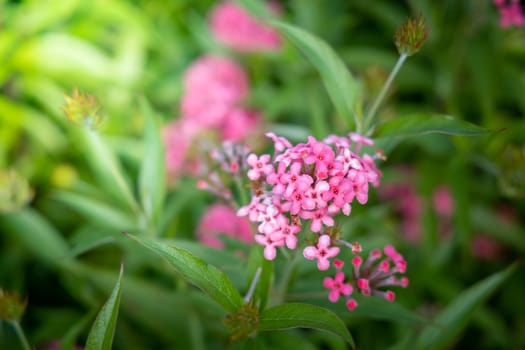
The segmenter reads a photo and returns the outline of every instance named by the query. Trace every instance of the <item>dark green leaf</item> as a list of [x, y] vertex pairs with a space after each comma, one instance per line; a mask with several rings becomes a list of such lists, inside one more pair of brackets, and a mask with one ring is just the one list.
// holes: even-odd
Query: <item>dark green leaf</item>
[[69, 248], [66, 242], [58, 231], [42, 216], [37, 212], [30, 209], [25, 209], [17, 212], [1, 216], [0, 222], [16, 239], [20, 241], [34, 254], [48, 263], [55, 265], [67, 266], [70, 262], [69, 255]]
[[165, 243], [133, 235], [128, 235], [144, 246], [167, 260], [169, 264], [177, 270], [189, 283], [193, 284], [205, 292], [228, 312], [234, 312], [237, 308], [243, 304], [242, 298], [237, 290], [232, 283], [224, 273], [213, 266], [206, 263], [206, 262], [187, 251]]
[[118, 315], [121, 291], [121, 280], [123, 272], [123, 265], [121, 265], [120, 273], [116, 284], [110, 297], [104, 305], [98, 315], [91, 329], [86, 342], [86, 350], [111, 350]]
[[490, 131], [465, 121], [446, 115], [437, 115], [417, 114], [401, 117], [397, 117], [384, 123], [379, 126], [374, 134], [375, 137], [398, 136], [410, 136], [437, 133], [452, 135], [474, 136], [488, 133]]
[[374, 297], [362, 297], [358, 299], [359, 307], [352, 311], [351, 316], [356, 317], [362, 316], [362, 317], [393, 321], [394, 322], [402, 322], [407, 324], [420, 325], [428, 323], [428, 321], [400, 305], [402, 304], [389, 302], [382, 298]]
[[514, 264], [506, 269], [487, 278], [477, 283], [464, 291], [455, 298], [434, 320], [432, 324], [426, 327], [420, 335], [419, 342], [422, 348], [439, 348], [443, 347], [459, 334], [469, 321], [476, 306], [480, 305], [496, 291], [514, 271], [518, 265]]
[[260, 318], [259, 331], [279, 330], [293, 328], [311, 328], [330, 332], [342, 337], [355, 349], [355, 345], [352, 336], [341, 319], [335, 314], [329, 310], [308, 304], [296, 303], [289, 303], [276, 306], [263, 311]]
[[354, 126], [354, 109], [360, 93], [360, 86], [354, 79], [346, 66], [330, 46], [326, 42], [306, 31], [297, 27], [278, 21], [270, 21], [271, 24], [280, 30], [282, 34], [288, 38], [292, 43], [302, 51], [316, 68], [320, 74], [330, 97], [338, 113], [349, 127]]

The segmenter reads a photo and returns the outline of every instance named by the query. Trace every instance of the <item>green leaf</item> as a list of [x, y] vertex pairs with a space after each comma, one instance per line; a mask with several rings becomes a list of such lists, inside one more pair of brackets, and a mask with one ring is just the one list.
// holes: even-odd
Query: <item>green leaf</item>
[[351, 316], [356, 317], [372, 318], [382, 320], [388, 320], [394, 322], [401, 322], [407, 324], [418, 326], [429, 324], [427, 320], [405, 308], [401, 304], [389, 302], [382, 298], [372, 297], [362, 297], [358, 299], [359, 307], [352, 311]]
[[335, 314], [329, 310], [308, 304], [296, 303], [289, 303], [280, 305], [264, 310], [260, 316], [259, 331], [265, 331], [278, 330], [294, 328], [311, 328], [330, 332], [343, 338], [355, 349], [355, 345], [352, 336], [341, 319]]
[[244, 303], [242, 298], [237, 290], [229, 279], [223, 272], [183, 249], [150, 239], [132, 235], [128, 236], [132, 238], [145, 247], [156, 253], [168, 261], [168, 263], [178, 271], [182, 275], [185, 280], [199, 288], [207, 294], [226, 310], [229, 312], [233, 312]]
[[28, 208], [17, 212], [0, 216], [0, 226], [5, 227], [8, 232], [12, 233], [15, 238], [20, 241], [34, 254], [49, 264], [55, 265], [66, 266], [72, 262], [68, 256], [69, 252], [69, 248], [67, 243], [58, 231], [42, 216], [37, 212]]
[[419, 342], [422, 348], [441, 348], [446, 346], [454, 337], [458, 335], [467, 324], [471, 318], [475, 307], [481, 304], [493, 294], [517, 268], [517, 264], [513, 264], [504, 270], [493, 275], [477, 283], [461, 293], [435, 318], [432, 324], [426, 327], [420, 335]]
[[489, 131], [483, 128], [465, 121], [457, 119], [451, 116], [445, 115], [440, 115], [416, 114], [397, 118], [382, 123], [376, 130], [374, 137], [399, 136], [410, 136], [437, 133], [452, 135], [474, 136], [488, 133]]
[[95, 131], [77, 127], [79, 138], [82, 142], [83, 151], [86, 152], [88, 162], [101, 187], [116, 200], [123, 205], [126, 205], [131, 212], [138, 213], [138, 205], [133, 195], [128, 182], [125, 177], [122, 169], [114, 153], [101, 138], [99, 134]]
[[135, 219], [125, 213], [106, 203], [77, 193], [65, 191], [58, 191], [52, 195], [60, 202], [64, 203], [88, 218], [102, 225], [120, 232], [124, 230], [128, 230], [137, 227]]
[[121, 280], [123, 272], [123, 265], [121, 265], [119, 276], [116, 284], [110, 297], [104, 305], [98, 315], [88, 335], [86, 343], [86, 350], [111, 350], [118, 315], [121, 292]]
[[141, 108], [142, 114], [145, 120], [144, 137], [145, 148], [139, 176], [139, 191], [143, 209], [151, 226], [159, 217], [166, 192], [166, 188], [164, 150], [163, 143], [161, 139], [160, 122], [153, 113], [150, 106], [146, 100], [142, 98], [141, 103]]
[[360, 86], [354, 79], [344, 63], [329, 45], [319, 38], [304, 30], [289, 24], [273, 20], [268, 22], [278, 29], [297, 47], [303, 52], [319, 72], [330, 97], [339, 115], [350, 128], [354, 123], [354, 110], [361, 90]]

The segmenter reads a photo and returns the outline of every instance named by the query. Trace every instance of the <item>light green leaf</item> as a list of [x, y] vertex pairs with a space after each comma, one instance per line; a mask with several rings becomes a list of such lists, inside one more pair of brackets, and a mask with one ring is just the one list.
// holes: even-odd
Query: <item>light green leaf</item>
[[489, 131], [483, 128], [465, 121], [447, 115], [425, 114], [415, 114], [410, 116], [397, 117], [382, 124], [377, 128], [374, 134], [375, 137], [400, 136], [410, 136], [437, 133], [452, 135], [474, 136], [488, 133]]
[[350, 128], [354, 125], [354, 113], [355, 105], [359, 98], [361, 87], [354, 79], [344, 63], [329, 45], [319, 38], [304, 30], [289, 24], [273, 20], [268, 22], [278, 29], [297, 47], [303, 52], [319, 72], [330, 97], [339, 115]]
[[98, 315], [91, 329], [86, 342], [86, 350], [111, 350], [118, 315], [121, 292], [121, 280], [123, 272], [123, 265], [121, 265], [119, 276], [116, 284], [110, 297], [104, 305]]
[[504, 270], [494, 274], [477, 283], [464, 291], [455, 298], [434, 320], [432, 324], [426, 327], [420, 335], [419, 342], [422, 348], [442, 348], [449, 344], [452, 339], [460, 333], [470, 320], [476, 306], [480, 305], [496, 291], [514, 271], [518, 265], [514, 264]]
[[199, 288], [213, 299], [226, 310], [229, 312], [233, 312], [244, 303], [242, 298], [237, 290], [227, 276], [221, 271], [185, 250], [171, 245], [147, 238], [132, 235], [128, 235], [132, 238], [145, 247], [156, 253], [168, 261], [167, 262], [179, 272], [185, 280]]
[[78, 136], [82, 141], [83, 150], [87, 155], [87, 159], [94, 174], [97, 178], [98, 182], [108, 194], [112, 195], [114, 199], [125, 205], [134, 213], [138, 213], [138, 205], [133, 195], [128, 182], [125, 177], [120, 165], [112, 149], [110, 149], [97, 132], [83, 128], [78, 128], [79, 133]]
[[276, 306], [265, 310], [261, 313], [259, 327], [259, 331], [266, 331], [287, 329], [294, 328], [311, 328], [330, 332], [343, 338], [355, 349], [355, 345], [352, 336], [341, 319], [335, 314], [329, 310], [308, 304], [296, 303], [289, 303]]
[[151, 226], [159, 217], [162, 205], [164, 201], [166, 190], [164, 151], [163, 143], [161, 139], [160, 128], [160, 123], [152, 111], [150, 106], [146, 100], [142, 98], [141, 103], [141, 109], [143, 117], [145, 121], [144, 136], [144, 142], [145, 146], [142, 163], [139, 176], [139, 191], [143, 209]]
[[116, 230], [119, 232], [137, 227], [136, 220], [126, 213], [121, 211], [110, 205], [101, 201], [77, 193], [65, 191], [58, 191], [52, 195], [60, 202], [64, 203], [88, 218], [100, 224]]
[[69, 250], [67, 243], [58, 231], [42, 216], [37, 212], [27, 208], [17, 212], [0, 216], [0, 226], [5, 228], [9, 232], [18, 240], [22, 242], [31, 252], [46, 262], [53, 265], [66, 266], [71, 263], [71, 259], [68, 258]]

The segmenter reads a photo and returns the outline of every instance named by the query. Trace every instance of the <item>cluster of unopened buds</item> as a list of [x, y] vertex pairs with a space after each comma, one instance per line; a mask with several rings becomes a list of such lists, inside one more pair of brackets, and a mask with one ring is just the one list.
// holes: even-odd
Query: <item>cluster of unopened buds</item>
[[379, 289], [391, 286], [400, 286], [404, 288], [408, 287], [409, 281], [407, 277], [399, 277], [406, 272], [406, 262], [401, 254], [397, 252], [393, 246], [388, 245], [383, 248], [383, 253], [378, 249], [372, 250], [365, 261], [358, 255], [354, 256], [351, 261], [353, 268], [351, 275], [347, 278], [343, 270], [344, 262], [337, 259], [333, 262], [337, 271], [334, 277], [326, 277], [323, 282], [324, 287], [330, 290], [328, 297], [329, 301], [333, 303], [337, 302], [342, 295], [346, 298], [346, 306], [351, 311], [355, 309], [358, 305], [357, 301], [352, 297], [354, 290], [365, 296], [372, 295], [382, 297], [389, 301], [394, 301], [395, 297], [395, 293], [391, 290], [385, 290]]

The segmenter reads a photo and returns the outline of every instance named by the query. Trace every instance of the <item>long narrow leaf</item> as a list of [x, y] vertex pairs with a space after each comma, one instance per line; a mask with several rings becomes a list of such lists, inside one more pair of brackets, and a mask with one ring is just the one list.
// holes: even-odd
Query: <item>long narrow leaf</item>
[[335, 314], [329, 310], [308, 304], [296, 303], [289, 303], [276, 306], [263, 311], [260, 318], [259, 329], [261, 331], [280, 330], [294, 328], [311, 328], [330, 332], [343, 338], [355, 349], [355, 345], [352, 336], [341, 319]]
[[139, 191], [143, 209], [150, 223], [158, 218], [165, 195], [165, 183], [166, 185], [165, 174], [164, 149], [160, 133], [160, 124], [146, 100], [144, 98], [141, 102], [141, 110], [145, 121], [144, 138], [145, 148], [139, 178]]
[[474, 136], [488, 133], [489, 131], [483, 128], [465, 121], [446, 115], [439, 115], [415, 114], [396, 118], [388, 121], [380, 125], [377, 129], [374, 135], [375, 137], [398, 136], [410, 136], [434, 133], [438, 133], [452, 135]]
[[138, 206], [130, 188], [129, 184], [124, 175], [124, 173], [114, 153], [101, 138], [97, 132], [89, 130], [83, 128], [78, 135], [83, 142], [82, 146], [87, 155], [88, 160], [92, 170], [97, 178], [99, 185], [116, 200], [120, 203], [125, 206], [131, 211], [136, 213], [138, 210]]
[[122, 264], [117, 282], [110, 297], [104, 305], [98, 315], [91, 329], [86, 342], [86, 350], [111, 350], [118, 315], [121, 292], [121, 280], [123, 272], [123, 266]]
[[360, 93], [360, 85], [356, 82], [343, 62], [330, 46], [325, 42], [319, 38], [308, 32], [292, 25], [277, 21], [270, 21], [271, 24], [278, 29], [297, 47], [303, 52], [319, 72], [330, 97], [338, 113], [349, 127], [354, 126], [354, 108]]
[[37, 212], [28, 208], [17, 212], [0, 216], [0, 224], [18, 240], [22, 242], [27, 249], [47, 263], [54, 265], [67, 266], [70, 262], [69, 255], [69, 248], [67, 243], [58, 231], [42, 216]]
[[244, 303], [242, 298], [237, 290], [229, 279], [224, 273], [213, 266], [208, 264], [203, 260], [195, 256], [186, 250], [151, 239], [132, 235], [129, 236], [145, 247], [156, 253], [165, 259], [173, 267], [190, 283], [196, 286], [206, 293], [227, 311], [233, 312]]
[[426, 327], [420, 335], [419, 342], [422, 348], [438, 348], [443, 347], [459, 334], [469, 321], [473, 313], [474, 308], [481, 304], [497, 290], [509, 277], [516, 269], [518, 265], [514, 264], [506, 269], [490, 276], [472, 286], [457, 296], [434, 320], [433, 324]]

